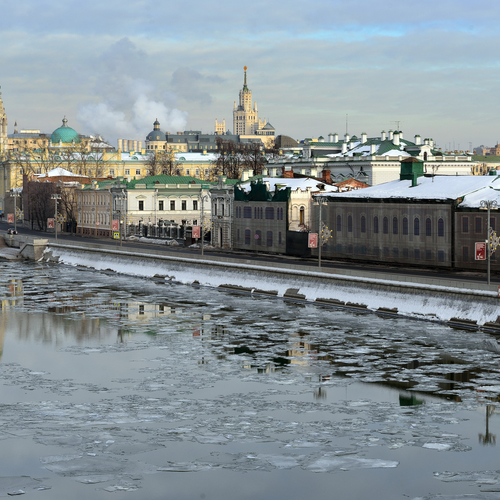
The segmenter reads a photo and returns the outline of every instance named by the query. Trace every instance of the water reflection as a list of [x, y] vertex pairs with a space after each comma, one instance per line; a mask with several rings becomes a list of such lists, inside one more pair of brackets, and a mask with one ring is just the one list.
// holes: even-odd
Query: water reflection
[[495, 413], [495, 407], [491, 405], [486, 405], [486, 420], [485, 433], [479, 433], [479, 442], [483, 445], [496, 445], [496, 434], [490, 433], [489, 427], [489, 423], [490, 417]]

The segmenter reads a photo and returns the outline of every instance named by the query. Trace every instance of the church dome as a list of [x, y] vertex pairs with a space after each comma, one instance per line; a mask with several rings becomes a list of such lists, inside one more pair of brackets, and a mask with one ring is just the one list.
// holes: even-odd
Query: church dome
[[65, 117], [62, 121], [63, 125], [55, 130], [54, 131], [51, 136], [51, 143], [55, 144], [61, 143], [66, 144], [74, 142], [79, 144], [80, 140], [79, 134], [72, 128], [67, 125], [67, 120]]

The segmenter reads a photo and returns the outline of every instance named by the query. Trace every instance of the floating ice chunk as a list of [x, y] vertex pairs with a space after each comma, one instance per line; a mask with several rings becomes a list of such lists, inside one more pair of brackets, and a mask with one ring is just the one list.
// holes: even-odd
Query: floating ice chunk
[[425, 443], [422, 447], [424, 448], [437, 450], [438, 451], [447, 451], [451, 449], [453, 445], [446, 443]]
[[371, 468], [394, 468], [398, 466], [400, 462], [378, 459], [366, 459], [354, 457], [340, 457], [329, 455], [324, 456], [312, 463], [306, 468], [314, 472], [331, 472]]

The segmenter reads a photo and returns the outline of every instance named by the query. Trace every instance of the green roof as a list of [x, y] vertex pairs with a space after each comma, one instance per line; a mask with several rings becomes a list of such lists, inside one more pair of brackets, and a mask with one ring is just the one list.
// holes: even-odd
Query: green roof
[[57, 144], [60, 142], [64, 144], [73, 143], [71, 142], [80, 143], [80, 138], [77, 132], [72, 128], [67, 125], [67, 120], [65, 117], [63, 120], [63, 125], [55, 130], [54, 131], [51, 136], [51, 144]]
[[147, 187], [152, 187], [156, 184], [206, 184], [206, 181], [194, 177], [188, 176], [172, 176], [166, 175], [160, 174], [162, 175], [151, 176], [139, 179], [132, 180], [128, 183], [127, 187], [133, 189], [138, 184], [146, 184]]

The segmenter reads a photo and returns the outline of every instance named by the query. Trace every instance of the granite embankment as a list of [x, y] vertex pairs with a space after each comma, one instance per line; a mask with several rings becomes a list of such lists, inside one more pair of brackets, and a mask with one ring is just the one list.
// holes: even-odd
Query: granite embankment
[[6, 243], [18, 247], [23, 257], [37, 260], [86, 267], [102, 271], [121, 273], [195, 285], [215, 287], [241, 293], [266, 295], [297, 301], [308, 301], [320, 304], [392, 316], [399, 315], [433, 321], [446, 322], [452, 325], [474, 329], [480, 328], [500, 333], [500, 299], [497, 292], [497, 285], [488, 285], [482, 281], [472, 281], [453, 278], [446, 279], [375, 271], [355, 267], [351, 269], [313, 268], [298, 264], [293, 261], [257, 262], [246, 256], [223, 257], [209, 254], [204, 256], [191, 252], [182, 253], [166, 252], [163, 247], [134, 250], [109, 246], [91, 242], [66, 244], [58, 244], [44, 240], [20, 241], [17, 236], [17, 241], [12, 239]]

